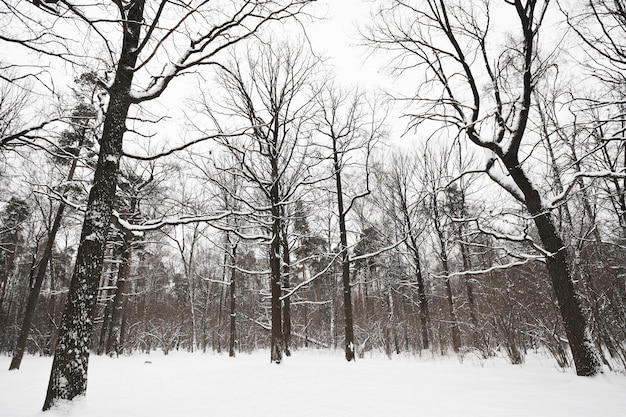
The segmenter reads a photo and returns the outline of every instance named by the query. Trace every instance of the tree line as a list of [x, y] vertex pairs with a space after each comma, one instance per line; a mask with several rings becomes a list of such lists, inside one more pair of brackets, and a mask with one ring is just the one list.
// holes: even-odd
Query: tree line
[[[55, 356], [44, 408], [85, 393], [89, 355], [178, 350], [228, 351], [230, 356], [262, 348], [276, 364], [301, 347], [341, 348], [349, 362], [372, 351], [491, 356], [504, 355], [514, 364], [522, 363], [528, 351], [547, 351], [561, 367], [573, 366], [581, 377], [626, 368], [626, 333], [624, 239], [626, 219], [623, 85], [625, 6], [622, 1], [593, 0], [569, 3], [544, 0], [493, 2], [388, 0], [374, 3], [368, 23], [360, 28], [362, 42], [387, 61], [395, 83], [384, 91], [340, 82], [305, 33], [319, 9], [314, 0], [224, 1], [217, 7], [204, 2], [118, 1], [111, 2], [3, 2], [1, 42], [24, 51], [1, 61], [0, 138], [2, 205], [0, 209], [0, 350], [14, 355], [10, 369], [18, 369], [25, 352]], [[71, 80], [58, 80], [44, 62], [72, 70]], [[69, 27], [89, 43], [79, 45], [65, 37]], [[185, 101], [172, 96], [177, 88], [185, 90]], [[68, 93], [57, 92], [57, 83], [67, 83]]]

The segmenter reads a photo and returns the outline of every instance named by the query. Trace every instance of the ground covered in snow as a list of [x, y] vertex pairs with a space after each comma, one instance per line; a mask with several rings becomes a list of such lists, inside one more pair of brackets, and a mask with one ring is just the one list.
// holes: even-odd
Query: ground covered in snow
[[428, 355], [395, 357], [391, 360], [384, 356], [370, 355], [353, 363], [345, 362], [340, 352], [297, 351], [280, 365], [269, 364], [269, 353], [240, 354], [236, 359], [210, 354], [177, 353], [127, 356], [114, 359], [92, 355], [89, 367], [89, 384], [87, 396], [71, 403], [64, 404], [49, 412], [41, 412], [52, 358], [26, 356], [19, 371], [7, 371], [11, 358], [0, 356], [0, 417], [112, 417], [176, 417], [199, 416], [243, 417], [271, 417], [416, 416], [473, 416], [626, 417], [626, 376], [608, 372], [593, 378], [576, 377], [572, 370], [560, 371], [549, 358], [531, 355], [523, 366], [512, 366], [502, 359], [483, 361], [469, 355], [461, 362], [456, 358], [441, 358]]

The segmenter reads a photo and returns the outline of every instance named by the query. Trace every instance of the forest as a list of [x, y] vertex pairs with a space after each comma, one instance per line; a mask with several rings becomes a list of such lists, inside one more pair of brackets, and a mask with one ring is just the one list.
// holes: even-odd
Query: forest
[[[229, 356], [261, 350], [277, 365], [303, 348], [340, 349], [349, 363], [374, 350], [392, 357], [403, 352], [505, 358], [512, 364], [523, 364], [528, 352], [544, 352], [559, 366], [583, 376], [626, 371], [626, 8], [625, 0], [388, 0], [339, 2], [308, 0], [1, 0], [0, 11], [0, 352], [12, 357], [10, 368], [17, 371], [26, 354], [54, 356], [44, 409], [86, 393], [89, 355], [119, 356], [155, 351], [223, 352]], [[362, 71], [383, 74], [377, 79], [342, 73], [335, 57], [325, 54], [333, 42], [363, 52]], [[345, 25], [350, 39], [323, 39], [330, 21]]]

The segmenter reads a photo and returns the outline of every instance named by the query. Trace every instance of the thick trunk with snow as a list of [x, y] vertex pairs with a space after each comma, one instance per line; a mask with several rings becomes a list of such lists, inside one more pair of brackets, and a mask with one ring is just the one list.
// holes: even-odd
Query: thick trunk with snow
[[591, 376], [597, 374], [601, 368], [601, 362], [588, 333], [587, 319], [583, 313], [580, 301], [575, 289], [567, 257], [567, 250], [560, 237], [554, 224], [550, 211], [544, 208], [539, 193], [532, 185], [523, 171], [517, 158], [503, 159], [511, 176], [524, 195], [526, 206], [533, 219], [539, 233], [543, 248], [547, 251], [546, 264], [556, 297], [575, 365], [577, 374], [581, 376]]
[[130, 91], [136, 62], [144, 4], [144, 0], [139, 0], [131, 3], [125, 23], [122, 48], [113, 84], [109, 91], [109, 103], [106, 114], [103, 133], [100, 143], [100, 151], [84, 219], [76, 261], [57, 341], [47, 393], [43, 408], [47, 410], [60, 400], [70, 400], [86, 393], [90, 339], [94, 321], [93, 314], [97, 296], [99, 279], [102, 271], [106, 240], [115, 198], [120, 158], [122, 151], [122, 141], [126, 128], [126, 121], [130, 104]]

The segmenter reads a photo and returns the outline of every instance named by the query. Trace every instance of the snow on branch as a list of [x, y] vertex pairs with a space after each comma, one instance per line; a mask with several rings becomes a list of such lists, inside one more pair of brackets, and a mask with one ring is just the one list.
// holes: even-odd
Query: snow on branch
[[543, 257], [551, 257], [555, 255], [547, 251], [536, 243], [527, 233], [517, 235], [501, 233], [493, 230], [487, 230], [481, 227], [477, 219], [474, 219], [477, 228], [479, 232], [492, 237], [498, 240], [504, 240], [513, 242], [524, 243], [530, 244], [533, 248], [543, 255]]
[[381, 254], [396, 248], [404, 242], [405, 242], [408, 237], [408, 232], [403, 238], [399, 240], [388, 246], [379, 249], [379, 250], [350, 258], [349, 260], [351, 263], [377, 256]]
[[[288, 298], [301, 288], [307, 285], [325, 274], [339, 257], [344, 253], [342, 252], [338, 252], [332, 255], [334, 256], [329, 261], [324, 269], [308, 279], [298, 284], [292, 288], [282, 296], [279, 298], [282, 300]], [[397, 247], [405, 241], [406, 241], [408, 234], [403, 238], [392, 244], [375, 251], [354, 257], [350, 257], [348, 261], [349, 263], [353, 263], [362, 260], [377, 256], [381, 254]]]
[[135, 155], [127, 152], [123, 152], [124, 156], [132, 159], [144, 161], [150, 161], [158, 159], [162, 157], [168, 156], [176, 152], [184, 150], [192, 146], [205, 141], [220, 138], [228, 138], [239, 137], [247, 134], [248, 130], [257, 128], [261, 126], [252, 126], [244, 129], [239, 132], [228, 134], [222, 133], [218, 133], [201, 137], [176, 147], [171, 148], [168, 150], [152, 155], [148, 155], [144, 156], [140, 155]]
[[142, 232], [156, 230], [166, 226], [171, 226], [195, 223], [209, 223], [216, 222], [232, 215], [246, 215], [251, 213], [246, 213], [236, 212], [231, 210], [216, 214], [192, 216], [177, 216], [154, 220], [147, 221], [139, 225], [131, 223], [121, 218], [117, 211], [113, 211], [113, 216], [116, 220], [117, 223], [127, 231], [138, 231]]
[[[252, 36], [265, 24], [271, 21], [278, 21], [290, 18], [298, 14], [303, 7], [313, 0], [291, 0], [282, 6], [279, 1], [266, 1], [258, 2], [246, 1], [224, 21], [204, 31], [190, 41], [189, 47], [182, 53], [176, 62], [172, 62], [169, 66], [161, 75], [153, 77], [149, 86], [142, 91], [133, 91], [129, 93], [130, 101], [135, 104], [153, 99], [160, 96], [172, 80], [189, 68], [219, 64], [213, 58], [220, 52]], [[159, 42], [152, 53], [133, 70], [138, 70], [154, 57], [166, 38], [170, 36], [191, 19], [193, 14], [204, 12], [199, 8], [210, 2], [205, 1], [182, 17], [176, 25]]]
[[578, 183], [579, 178], [615, 178], [626, 179], [626, 172], [617, 172], [606, 170], [599, 171], [579, 172], [574, 175], [571, 181], [567, 187], [560, 193], [554, 196], [550, 202], [546, 203], [546, 209], [553, 209], [563, 202]]
[[496, 160], [495, 158], [491, 158], [488, 162], [485, 170], [489, 177], [496, 183], [505, 190], [512, 196], [521, 203], [525, 203], [525, 198], [523, 194], [519, 188], [511, 181], [507, 181], [506, 177], [495, 172], [494, 171], [494, 167]]
[[331, 267], [337, 259], [341, 256], [343, 252], [337, 252], [330, 260], [324, 268], [316, 274], [308, 279], [301, 282], [292, 288], [282, 296], [281, 295], [280, 300], [284, 300], [284, 299], [288, 298], [296, 292], [296, 291], [312, 282], [318, 278], [324, 275]]
[[63, 121], [67, 119], [62, 117], [56, 117], [45, 121], [37, 125], [26, 128], [18, 132], [8, 135], [4, 137], [0, 138], [0, 149], [6, 146], [11, 142], [19, 139], [26, 136], [31, 133], [42, 129], [51, 124], [58, 121]]
[[495, 271], [510, 269], [511, 268], [524, 265], [533, 260], [538, 260], [538, 258], [530, 258], [530, 257], [520, 261], [512, 261], [511, 263], [494, 265], [488, 268], [478, 270], [462, 271], [451, 273], [447, 275], [431, 274], [432, 277], [437, 278], [449, 278], [461, 276], [470, 276], [481, 275]]

